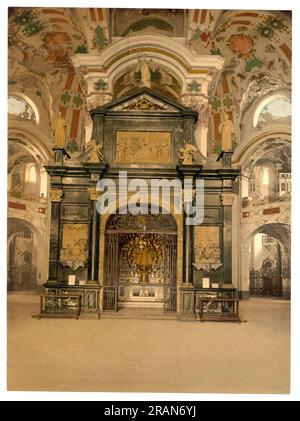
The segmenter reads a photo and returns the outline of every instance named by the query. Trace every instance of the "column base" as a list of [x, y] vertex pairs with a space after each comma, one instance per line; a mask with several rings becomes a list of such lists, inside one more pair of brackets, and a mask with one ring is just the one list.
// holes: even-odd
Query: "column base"
[[250, 291], [239, 291], [238, 294], [240, 300], [249, 300], [250, 298]]
[[178, 319], [179, 321], [190, 322], [195, 322], [196, 320], [196, 315], [191, 313], [186, 313], [180, 312], [178, 315]]
[[180, 288], [180, 314], [189, 314], [194, 316], [195, 312], [195, 288], [192, 284], [188, 284], [186, 285], [182, 285]]
[[58, 148], [54, 147], [52, 149], [54, 153], [54, 160], [55, 162], [60, 164], [63, 165], [64, 161], [64, 157], [70, 159], [71, 157], [68, 153], [64, 148]]
[[291, 298], [291, 293], [290, 289], [283, 289], [282, 294], [282, 298], [285, 300], [290, 300]]
[[221, 160], [223, 168], [224, 167], [231, 167], [232, 161], [232, 156], [233, 152], [229, 151], [221, 151], [217, 159], [217, 162]]

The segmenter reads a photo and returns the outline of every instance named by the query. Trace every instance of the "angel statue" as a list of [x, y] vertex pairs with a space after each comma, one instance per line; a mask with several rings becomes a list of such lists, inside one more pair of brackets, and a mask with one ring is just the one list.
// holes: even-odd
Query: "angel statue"
[[180, 148], [179, 153], [179, 158], [182, 162], [183, 165], [190, 165], [193, 163], [195, 154], [198, 150], [194, 145], [190, 144], [185, 144], [183, 148]]
[[82, 162], [83, 161], [93, 163], [103, 162], [104, 158], [100, 145], [97, 144], [95, 139], [91, 139], [86, 145], [85, 148], [80, 157]]

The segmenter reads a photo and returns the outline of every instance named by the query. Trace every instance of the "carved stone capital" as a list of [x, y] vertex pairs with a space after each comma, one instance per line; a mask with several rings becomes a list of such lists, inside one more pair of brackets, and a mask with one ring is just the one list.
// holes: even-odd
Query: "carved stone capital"
[[55, 189], [50, 191], [50, 201], [53, 202], [61, 202], [63, 197], [63, 190], [61, 189]]
[[233, 204], [235, 195], [232, 193], [222, 193], [220, 196], [220, 200], [222, 205], [225, 206], [232, 206]]
[[96, 188], [88, 188], [87, 191], [88, 189], [89, 198], [91, 201], [95, 201], [100, 197], [101, 193], [100, 191], [96, 190]]

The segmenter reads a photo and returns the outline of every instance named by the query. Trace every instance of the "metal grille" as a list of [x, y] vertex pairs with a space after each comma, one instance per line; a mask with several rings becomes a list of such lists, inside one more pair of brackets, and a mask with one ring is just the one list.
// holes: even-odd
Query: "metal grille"
[[107, 311], [115, 311], [117, 302], [116, 299], [116, 287], [114, 286], [104, 286], [103, 295], [104, 293], [103, 299], [104, 297], [104, 305], [103, 309]]

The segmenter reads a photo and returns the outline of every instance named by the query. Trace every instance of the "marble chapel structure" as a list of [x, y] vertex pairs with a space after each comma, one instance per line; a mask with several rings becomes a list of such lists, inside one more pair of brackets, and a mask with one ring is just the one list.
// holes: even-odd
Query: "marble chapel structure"
[[[20, 90], [21, 78], [10, 84], [10, 98], [27, 100], [29, 120], [24, 114], [10, 118], [9, 139], [11, 145], [9, 217], [10, 290], [22, 289], [17, 261], [16, 244], [25, 244], [34, 251], [20, 265], [34, 267], [32, 282], [51, 294], [71, 293], [82, 295], [82, 311], [100, 314], [129, 307], [158, 308], [165, 314], [173, 314], [180, 318], [194, 317], [197, 312], [199, 299], [209, 294], [235, 299], [248, 299], [250, 295], [274, 296], [288, 298], [290, 293], [290, 123], [288, 114], [272, 117], [272, 103], [280, 100], [288, 104], [290, 96], [289, 73], [283, 78], [264, 70], [257, 57], [246, 57], [247, 44], [255, 42], [249, 35], [235, 33], [230, 23], [236, 18], [233, 12], [211, 12], [210, 25], [224, 24], [224, 40], [228, 38], [231, 54], [211, 28], [206, 42], [211, 51], [199, 45], [205, 39], [197, 37], [197, 24], [203, 30], [208, 14], [198, 11], [160, 12], [170, 18], [162, 34], [157, 28], [139, 31], [131, 11], [124, 12], [106, 9], [83, 9], [77, 12], [78, 22], [83, 22], [81, 14], [86, 13], [95, 34], [87, 37], [87, 42], [77, 46], [65, 65], [60, 54], [63, 44], [69, 42], [61, 30], [50, 41], [50, 32], [45, 39], [49, 60], [56, 60], [67, 71], [63, 90], [51, 101], [56, 105], [47, 116], [46, 111], [38, 113], [33, 100], [41, 101], [47, 109], [46, 92], [39, 85], [42, 79], [38, 79], [33, 98]], [[171, 206], [163, 194], [153, 203], [149, 194], [136, 199], [136, 190], [126, 191], [127, 185], [135, 179], [143, 180], [145, 189], [150, 189], [152, 179], [158, 182], [178, 180], [184, 194], [186, 179], [195, 191], [198, 181], [203, 180], [203, 217], [200, 224], [188, 225], [186, 208], [176, 213], [174, 202], [175, 190], [171, 190]], [[273, 31], [282, 24], [283, 38], [288, 34], [288, 17], [265, 12], [257, 12], [257, 19], [273, 23]], [[115, 196], [108, 198], [109, 205], [105, 214], [99, 214], [97, 204], [105, 192], [99, 190], [100, 182], [112, 182], [115, 187]], [[20, 187], [24, 177], [26, 187], [38, 180], [41, 186], [38, 207]], [[132, 214], [126, 209], [130, 200], [149, 212]], [[281, 41], [280, 60], [288, 61], [288, 41]], [[121, 34], [122, 15], [128, 13], [132, 26]], [[39, 178], [33, 176], [31, 184], [26, 182], [33, 161]], [[48, 85], [61, 83], [59, 74], [53, 70]], [[243, 74], [248, 81], [239, 99], [238, 77], [244, 83]], [[20, 26], [20, 20], [13, 13], [10, 25]], [[46, 127], [45, 131], [33, 129], [39, 124], [37, 115]], [[26, 211], [28, 216], [25, 226], [15, 223], [23, 219]], [[102, 23], [106, 18], [109, 23], [110, 36]], [[44, 257], [38, 256], [38, 248], [45, 250]], [[23, 161], [27, 168], [23, 175], [20, 165]], [[47, 146], [39, 147], [39, 135]], [[27, 151], [13, 160], [22, 148]], [[190, 204], [195, 204], [195, 195], [191, 196]], [[184, 35], [188, 24], [190, 36]], [[154, 20], [159, 12], [152, 11]]]

